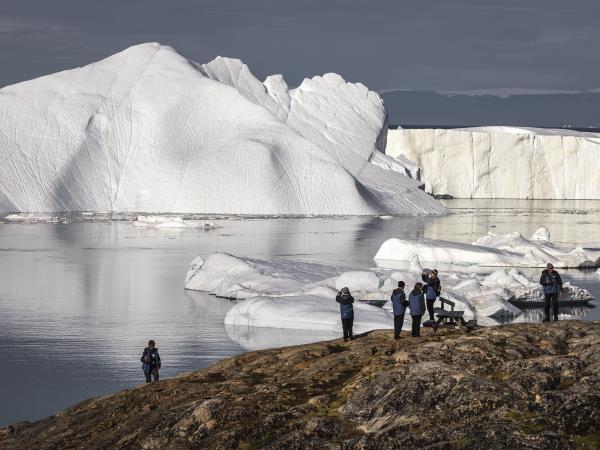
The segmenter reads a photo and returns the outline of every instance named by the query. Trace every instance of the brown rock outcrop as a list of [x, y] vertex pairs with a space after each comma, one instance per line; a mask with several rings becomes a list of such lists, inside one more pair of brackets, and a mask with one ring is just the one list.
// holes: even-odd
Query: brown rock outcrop
[[479, 329], [468, 335], [453, 333], [433, 337], [392, 339], [392, 331], [374, 331], [347, 343], [335, 341], [253, 352], [226, 359], [204, 370], [100, 398], [89, 400], [36, 423], [22, 423], [0, 430], [0, 448], [281, 448], [290, 449], [313, 448], [343, 449], [429, 448], [433, 449], [596, 448], [600, 447], [600, 322], [566, 321], [552, 324], [520, 324]]

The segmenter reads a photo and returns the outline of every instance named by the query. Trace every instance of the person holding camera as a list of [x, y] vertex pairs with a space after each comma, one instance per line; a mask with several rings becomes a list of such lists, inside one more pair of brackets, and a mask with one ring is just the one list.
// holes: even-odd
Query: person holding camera
[[437, 298], [441, 293], [441, 283], [438, 277], [438, 273], [437, 269], [431, 270], [426, 269], [422, 274], [422, 279], [425, 283], [425, 294], [427, 310], [429, 314], [429, 320], [434, 321], [434, 303]]

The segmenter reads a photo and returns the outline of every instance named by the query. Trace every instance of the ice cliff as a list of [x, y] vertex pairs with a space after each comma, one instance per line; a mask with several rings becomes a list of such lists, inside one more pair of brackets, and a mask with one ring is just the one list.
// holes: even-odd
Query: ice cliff
[[387, 156], [407, 158], [417, 164], [420, 170], [420, 180], [424, 182], [427, 191], [436, 194], [447, 194], [460, 198], [511, 198], [534, 199], [600, 199], [600, 179], [597, 175], [600, 170], [600, 134], [561, 130], [507, 127], [482, 127], [459, 129], [407, 129], [389, 130], [386, 151]]
[[348, 83], [334, 73], [306, 80], [298, 87], [290, 90], [282, 77], [275, 74], [261, 83], [241, 61], [220, 57], [203, 66], [188, 60], [169, 47], [143, 43], [96, 63], [0, 89], [0, 211], [20, 212], [63, 211], [113, 211], [128, 212], [322, 215], [437, 214], [445, 210], [419, 188], [421, 183], [406, 176], [380, 150], [385, 149], [386, 117], [381, 97], [360, 84]]

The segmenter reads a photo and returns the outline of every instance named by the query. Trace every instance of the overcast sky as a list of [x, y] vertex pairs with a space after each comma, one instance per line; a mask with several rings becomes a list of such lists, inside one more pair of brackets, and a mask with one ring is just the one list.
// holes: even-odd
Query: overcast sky
[[304, 77], [334, 71], [353, 81], [360, 81], [375, 90], [396, 89], [468, 90], [505, 87], [559, 90], [586, 90], [600, 87], [600, 0], [438, 0], [363, 0], [297, 0], [190, 1], [184, 0], [0, 0], [0, 86], [93, 62], [137, 43], [155, 41], [173, 46], [189, 59], [205, 63], [218, 55], [241, 58], [259, 78], [274, 73], [283, 73], [291, 85], [298, 84]]

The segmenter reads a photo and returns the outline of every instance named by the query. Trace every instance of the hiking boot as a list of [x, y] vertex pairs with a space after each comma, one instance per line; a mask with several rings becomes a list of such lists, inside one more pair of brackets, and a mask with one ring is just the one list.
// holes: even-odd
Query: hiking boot
[[549, 318], [545, 318], [544, 317], [543, 322], [548, 322], [551, 320]]

